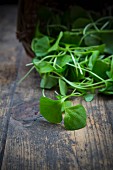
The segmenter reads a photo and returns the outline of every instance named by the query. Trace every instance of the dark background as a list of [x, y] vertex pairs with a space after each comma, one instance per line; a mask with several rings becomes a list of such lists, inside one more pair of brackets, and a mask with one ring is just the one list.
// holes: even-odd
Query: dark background
[[18, 0], [0, 0], [0, 5], [9, 4], [17, 4], [18, 2]]
[[[102, 10], [104, 10], [109, 7], [112, 6], [112, 10], [113, 8], [113, 1], [112, 3], [113, 0], [66, 0], [68, 1], [64, 0], [61, 0], [61, 2], [65, 3], [69, 1], [69, 3], [72, 1], [77, 3], [77, 5], [79, 5], [87, 9], [93, 9], [97, 11]], [[19, 0], [0, 0], [0, 5], [11, 4], [18, 4]]]

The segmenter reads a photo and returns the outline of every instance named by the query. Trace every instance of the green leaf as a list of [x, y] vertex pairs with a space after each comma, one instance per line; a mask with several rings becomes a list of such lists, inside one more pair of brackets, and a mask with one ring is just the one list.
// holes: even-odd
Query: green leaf
[[72, 60], [71, 56], [66, 54], [67, 55], [62, 56], [57, 58], [57, 63], [60, 67], [64, 67], [65, 65], [71, 61], [72, 61]]
[[101, 39], [98, 34], [94, 33], [96, 34], [90, 34], [85, 37], [84, 40], [86, 46], [91, 46], [100, 45], [101, 42], [102, 44]]
[[49, 19], [53, 17], [53, 15], [52, 10], [49, 8], [45, 6], [41, 6], [40, 4], [40, 9], [39, 7], [37, 13], [38, 11], [37, 15], [39, 20], [40, 18], [40, 21], [47, 22], [49, 20], [51, 20]]
[[35, 36], [33, 37], [38, 38], [40, 37], [40, 38], [44, 35], [40, 32], [39, 28], [39, 24], [37, 24], [36, 27], [35, 32]]
[[109, 82], [106, 82], [106, 87], [103, 88], [99, 90], [99, 92], [105, 94], [109, 95], [113, 95], [113, 81]]
[[66, 65], [65, 67], [59, 68], [58, 67], [55, 71], [58, 73], [63, 74], [65, 72], [66, 68]]
[[47, 120], [52, 123], [60, 123], [62, 120], [62, 114], [61, 109], [62, 105], [60, 101], [61, 100], [53, 100], [49, 98], [45, 97], [41, 97], [40, 100], [40, 115], [41, 113], [43, 117]]
[[[72, 6], [70, 10], [70, 17], [71, 21], [73, 21], [78, 18], [83, 18], [81, 17], [88, 18], [88, 15], [87, 10], [86, 10], [81, 7], [76, 5], [77, 6]], [[72, 23], [73, 23], [74, 22], [72, 22]]]
[[88, 94], [84, 95], [84, 97], [85, 101], [89, 102], [93, 100], [94, 98], [94, 94]]
[[88, 20], [90, 19], [84, 18], [77, 18], [73, 23], [72, 28], [74, 29], [83, 28], [92, 21]]
[[100, 44], [102, 45], [91, 46], [87, 47], [90, 52], [91, 50], [91, 52], [96, 50], [97, 51], [101, 52], [99, 53], [104, 53], [105, 48], [105, 44]]
[[61, 79], [59, 79], [59, 87], [61, 95], [65, 96], [67, 92], [67, 86], [65, 82]]
[[48, 49], [48, 52], [55, 51], [58, 49], [59, 45], [59, 43], [63, 35], [63, 34], [62, 30], [59, 34], [57, 39], [53, 46]]
[[89, 59], [88, 67], [92, 70], [98, 57], [99, 57], [99, 51], [93, 51], [93, 52]]
[[[106, 72], [110, 70], [110, 66], [109, 63], [107, 63], [102, 60], [97, 60], [95, 63], [94, 68], [93, 66], [92, 72], [96, 74], [102, 78], [105, 79], [109, 78], [108, 77], [106, 73]], [[93, 78], [97, 81], [98, 81], [98, 78], [97, 78], [92, 75]]]
[[113, 73], [113, 57], [112, 55], [111, 64], [111, 70], [110, 68], [112, 75]]
[[75, 130], [80, 129], [86, 126], [86, 112], [83, 106], [79, 104], [80, 105], [73, 106], [65, 109], [64, 124], [66, 129], [69, 130]]
[[38, 66], [40, 60], [37, 58], [33, 58], [32, 61], [35, 66]]
[[108, 70], [106, 73], [110, 79], [111, 78], [113, 81], [113, 56], [110, 63], [111, 67], [109, 72]]
[[84, 79], [84, 70], [83, 72], [82, 70], [83, 74], [81, 74], [80, 69], [77, 68], [77, 69], [73, 67], [68, 66], [68, 70], [67, 79], [70, 81], [74, 82], [78, 82], [82, 79]]
[[41, 57], [45, 55], [46, 53], [47, 55], [48, 50], [50, 47], [49, 38], [46, 36], [44, 36], [40, 38], [33, 38], [31, 45], [32, 50], [33, 50], [37, 57]]
[[42, 61], [41, 63], [37, 64], [34, 63], [36, 69], [40, 74], [45, 73], [49, 73], [53, 71], [54, 69], [54, 68], [50, 63], [46, 61]]
[[80, 36], [76, 33], [71, 32], [67, 31], [65, 31], [61, 40], [61, 42], [68, 44], [73, 44], [77, 46], [78, 45], [80, 40], [81, 40], [81, 36]]
[[62, 104], [62, 112], [64, 112], [66, 108], [68, 108], [72, 106], [72, 102], [70, 101], [64, 101]]
[[41, 80], [40, 87], [43, 88], [50, 89], [55, 86], [57, 85], [58, 81], [56, 78], [54, 78], [47, 74], [44, 74], [43, 78]]
[[[100, 34], [102, 41], [106, 46], [105, 51], [106, 52], [110, 54], [113, 54], [113, 32], [108, 32], [110, 33], [102, 33]], [[112, 29], [112, 31], [113, 31], [113, 30]]]

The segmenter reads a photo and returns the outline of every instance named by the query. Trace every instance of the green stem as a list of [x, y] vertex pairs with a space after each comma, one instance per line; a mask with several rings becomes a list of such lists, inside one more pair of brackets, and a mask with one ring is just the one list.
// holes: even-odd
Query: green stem
[[[81, 67], [82, 70], [88, 72], [96, 77], [105, 83], [106, 83], [106, 80], [102, 79], [101, 77], [89, 70]], [[76, 67], [72, 64], [67, 63], [67, 65], [69, 65], [73, 67]]]
[[35, 67], [34, 65], [32, 68], [31, 66], [31, 69], [26, 73], [24, 77], [22, 77], [18, 83], [19, 84], [28, 76]]
[[79, 43], [79, 47], [80, 46], [85, 37], [91, 34], [98, 33], [113, 33], [113, 30], [101, 30], [97, 31], [93, 30], [95, 31], [90, 31], [84, 34]]

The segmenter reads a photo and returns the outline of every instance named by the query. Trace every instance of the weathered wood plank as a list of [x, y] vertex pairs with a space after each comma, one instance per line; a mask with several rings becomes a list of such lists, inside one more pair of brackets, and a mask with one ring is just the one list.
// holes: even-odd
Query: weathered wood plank
[[[88, 111], [88, 116], [87, 127], [83, 130], [85, 131], [79, 130], [81, 131], [75, 131], [75, 139], [77, 142], [76, 148], [78, 155], [80, 163], [81, 169], [103, 169], [107, 170], [108, 169], [112, 169], [113, 163], [113, 152], [112, 154], [113, 148], [113, 137], [112, 126], [108, 118], [108, 113], [105, 107], [104, 101], [102, 97], [99, 96], [95, 98], [95, 100], [90, 103], [85, 103], [84, 101], [84, 107], [85, 105]], [[106, 102], [107, 103], [108, 103], [107, 99]], [[81, 151], [80, 149], [81, 147]]]
[[[47, 169], [47, 170], [52, 169], [72, 169], [70, 170], [77, 169], [81, 169], [86, 170], [94, 169], [105, 170], [112, 169], [113, 163], [113, 146], [112, 142], [113, 140], [112, 127], [110, 122], [108, 118], [107, 111], [105, 108], [104, 101], [101, 97], [96, 99], [91, 103], [83, 103], [86, 107], [88, 111], [88, 115], [87, 127], [83, 129], [76, 131], [72, 132], [63, 130], [65, 129], [59, 125], [53, 125], [48, 123], [42, 118], [38, 119], [33, 125], [29, 122], [25, 124], [22, 121], [23, 119], [27, 121], [31, 118], [36, 117], [34, 116], [38, 111], [38, 99], [40, 95], [37, 91], [29, 91], [29, 95], [27, 98], [28, 91], [23, 88], [24, 94], [20, 93], [22, 102], [20, 109], [17, 105], [17, 108], [13, 110], [9, 128], [4, 159], [3, 170], [8, 169], [6, 168], [13, 169]], [[19, 98], [17, 103], [20, 102]], [[17, 98], [15, 94], [15, 99]], [[18, 88], [17, 90], [19, 95]], [[96, 104], [99, 103], [99, 105]]]
[[16, 84], [15, 80], [17, 76], [17, 72], [20, 58], [17, 57], [18, 53], [20, 53], [20, 50], [17, 49], [18, 43], [16, 42], [18, 42], [15, 37], [15, 29], [14, 25], [16, 24], [16, 15], [17, 7], [7, 7], [1, 6], [0, 9], [0, 166], [1, 168], [5, 145], [7, 134], [8, 127], [10, 116], [10, 109], [12, 105], [12, 100], [16, 85], [15, 82]]

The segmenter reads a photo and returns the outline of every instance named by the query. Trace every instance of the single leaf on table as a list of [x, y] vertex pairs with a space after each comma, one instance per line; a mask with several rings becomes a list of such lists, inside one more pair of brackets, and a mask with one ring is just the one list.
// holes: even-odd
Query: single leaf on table
[[84, 96], [85, 101], [89, 102], [93, 100], [94, 98], [94, 94], [89, 94], [89, 93], [85, 95]]
[[59, 80], [55, 78], [50, 76], [51, 75], [45, 74], [44, 75], [41, 80], [40, 86], [41, 88], [50, 89], [55, 86], [57, 85], [58, 81]]
[[48, 52], [49, 47], [50, 49], [50, 45], [48, 36], [44, 36], [40, 38], [33, 38], [31, 45], [32, 50], [33, 50], [37, 57], [41, 57], [47, 54]]
[[80, 105], [73, 106], [65, 109], [64, 124], [66, 129], [69, 130], [75, 130], [80, 129], [86, 126], [86, 121], [87, 115], [86, 117], [86, 112], [83, 106], [79, 104]]
[[40, 114], [47, 120], [52, 123], [60, 123], [62, 120], [62, 113], [61, 111], [62, 105], [60, 100], [53, 100], [49, 98], [45, 97], [41, 97], [40, 100]]
[[61, 79], [59, 79], [59, 87], [61, 95], [65, 96], [67, 92], [67, 86], [65, 82]]

